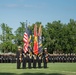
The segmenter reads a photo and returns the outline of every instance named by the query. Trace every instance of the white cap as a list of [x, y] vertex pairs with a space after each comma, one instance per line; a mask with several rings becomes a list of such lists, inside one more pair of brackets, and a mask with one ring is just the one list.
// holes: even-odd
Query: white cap
[[22, 49], [22, 47], [20, 46], [18, 46], [18, 49]]
[[44, 48], [44, 50], [47, 50], [47, 48]]

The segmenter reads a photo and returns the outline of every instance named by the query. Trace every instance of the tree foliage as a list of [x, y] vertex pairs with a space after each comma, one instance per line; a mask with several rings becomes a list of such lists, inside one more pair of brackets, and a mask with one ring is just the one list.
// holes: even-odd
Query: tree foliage
[[[42, 27], [42, 40], [43, 48], [46, 47], [47, 47], [49, 52], [52, 53], [55, 51], [59, 53], [76, 53], [76, 21], [72, 19], [71, 18], [68, 24], [65, 24], [61, 23], [60, 19], [59, 21], [48, 22], [45, 26], [43, 24]], [[13, 35], [12, 31], [12, 27], [11, 29], [7, 24], [4, 23], [3, 22], [0, 26], [2, 30], [2, 34], [0, 36], [1, 43], [0, 44], [0, 50], [5, 52], [10, 51], [15, 52], [17, 48], [18, 44], [19, 45], [23, 46], [23, 35], [25, 31], [25, 24], [24, 22], [20, 22], [20, 28], [19, 26]], [[30, 25], [28, 25], [30, 30], [31, 30], [32, 36], [32, 48], [33, 46], [33, 38], [34, 24]], [[39, 24], [40, 26], [41, 22], [36, 22], [35, 25], [36, 23], [38, 28], [39, 28]]]

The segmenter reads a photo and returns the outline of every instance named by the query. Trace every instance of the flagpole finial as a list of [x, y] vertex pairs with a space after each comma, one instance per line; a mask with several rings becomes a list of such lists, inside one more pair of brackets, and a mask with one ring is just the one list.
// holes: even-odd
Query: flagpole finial
[[27, 21], [26, 19], [26, 23], [27, 25]]

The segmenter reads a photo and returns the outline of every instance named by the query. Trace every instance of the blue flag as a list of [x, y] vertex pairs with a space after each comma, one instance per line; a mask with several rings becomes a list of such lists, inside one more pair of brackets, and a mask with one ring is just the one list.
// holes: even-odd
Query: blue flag
[[39, 45], [38, 49], [39, 47], [38, 52], [39, 54], [42, 53], [42, 32], [41, 25], [40, 25], [38, 33], [38, 47]]

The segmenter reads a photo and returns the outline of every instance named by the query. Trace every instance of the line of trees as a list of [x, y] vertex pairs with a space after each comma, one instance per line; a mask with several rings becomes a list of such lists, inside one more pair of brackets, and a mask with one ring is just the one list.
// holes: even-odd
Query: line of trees
[[[43, 48], [46, 47], [47, 47], [49, 52], [52, 53], [54, 52], [59, 53], [76, 53], [76, 21], [72, 19], [71, 18], [68, 24], [65, 24], [61, 23], [60, 19], [59, 21], [48, 22], [45, 26], [43, 24], [42, 27], [42, 39], [43, 43], [41, 44], [43, 44]], [[7, 24], [3, 23], [0, 25], [2, 32], [2, 34], [0, 34], [0, 51], [3, 52], [16, 52], [17, 48], [17, 46], [21, 45], [22, 47], [23, 45], [23, 35], [25, 31], [25, 22], [20, 22], [20, 27], [16, 28], [18, 29], [13, 33], [12, 32], [12, 28], [10, 28]], [[32, 33], [33, 34], [34, 26], [34, 24], [30, 25], [29, 26], [29, 27], [32, 32]], [[38, 28], [41, 23], [42, 22], [40, 22], [36, 22], [36, 23], [38, 26]], [[33, 47], [33, 35], [32, 34], [32, 47]]]

